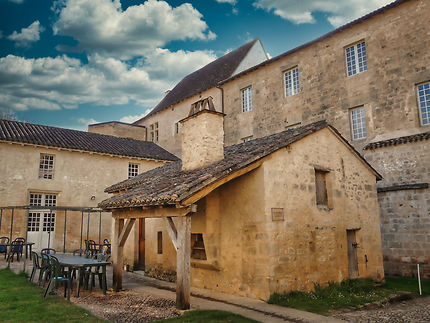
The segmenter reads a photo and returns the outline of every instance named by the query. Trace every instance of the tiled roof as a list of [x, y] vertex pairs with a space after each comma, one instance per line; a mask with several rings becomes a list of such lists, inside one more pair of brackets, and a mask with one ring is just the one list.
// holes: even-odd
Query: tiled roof
[[145, 158], [159, 160], [163, 160], [174, 161], [179, 159], [154, 143], [87, 132], [21, 122], [0, 119], [0, 141], [16, 142], [53, 147], [80, 150], [91, 152], [103, 153], [115, 155]]
[[148, 115], [133, 123], [138, 123], [146, 118], [159, 112], [192, 96], [202, 92], [210, 88], [217, 86], [217, 83], [230, 77], [245, 57], [252, 47], [259, 40], [258, 38], [246, 44], [245, 44], [238, 48], [219, 58], [196, 71], [184, 77], [158, 104]]
[[428, 132], [420, 133], [418, 134], [400, 137], [376, 142], [370, 143], [364, 147], [364, 150], [376, 149], [379, 148], [384, 147], [409, 143], [426, 140], [430, 140], [430, 131]]
[[260, 68], [264, 66], [272, 63], [301, 50], [330, 37], [351, 27], [384, 12], [401, 4], [412, 0], [397, 0], [372, 12], [355, 20], [344, 25], [322, 36], [290, 50], [283, 53], [277, 56], [265, 61], [250, 68], [232, 76], [221, 81], [218, 85], [221, 85], [251, 72]]
[[[123, 181], [107, 188], [105, 192], [111, 193], [116, 192], [120, 193], [100, 203], [99, 207], [106, 209], [115, 208], [179, 204], [206, 187], [258, 161], [272, 153], [297, 141], [316, 131], [329, 127], [347, 143], [336, 130], [323, 121], [311, 124], [247, 142], [224, 148], [224, 159], [207, 167], [182, 172], [180, 161], [163, 166], [141, 174], [129, 180]], [[370, 165], [366, 163], [376, 174], [381, 177]], [[354, 152], [360, 157], [360, 153]]]

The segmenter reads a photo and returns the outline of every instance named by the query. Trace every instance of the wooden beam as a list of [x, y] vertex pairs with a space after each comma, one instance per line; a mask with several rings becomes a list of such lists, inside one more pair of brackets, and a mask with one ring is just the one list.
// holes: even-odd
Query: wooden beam
[[136, 220], [135, 218], [131, 218], [127, 220], [127, 222], [119, 236], [118, 241], [119, 241], [118, 243], [120, 247], [123, 247], [126, 241], [133, 226]]
[[187, 216], [183, 217], [179, 217], [176, 219], [177, 225], [177, 243], [178, 247], [177, 256], [177, 269], [176, 292], [176, 305], [178, 309], [185, 310], [190, 308], [190, 267], [191, 245], [191, 216]]
[[159, 206], [149, 207], [140, 207], [125, 209], [118, 209], [112, 210], [113, 216], [124, 219], [131, 218], [154, 218], [173, 217], [177, 217], [184, 216], [192, 212], [192, 205], [176, 207], [174, 206], [172, 207], [163, 207]]
[[206, 196], [211, 192], [220, 186], [230, 181], [259, 167], [263, 162], [266, 158], [263, 158], [239, 170], [234, 172], [223, 178], [209, 185], [203, 189], [198, 191], [194, 194], [182, 202], [181, 205], [189, 205], [194, 203]]
[[166, 217], [168, 218], [164, 218], [166, 223], [166, 226], [168, 234], [171, 239], [173, 245], [176, 251], [178, 251], [177, 238], [177, 230], [176, 228], [173, 220], [172, 217]]
[[124, 224], [124, 219], [118, 218], [114, 218], [115, 223], [114, 224], [114, 232], [112, 244], [113, 248], [113, 288], [116, 293], [122, 289], [123, 260], [123, 247], [119, 245], [119, 241], [120, 233], [122, 232]]

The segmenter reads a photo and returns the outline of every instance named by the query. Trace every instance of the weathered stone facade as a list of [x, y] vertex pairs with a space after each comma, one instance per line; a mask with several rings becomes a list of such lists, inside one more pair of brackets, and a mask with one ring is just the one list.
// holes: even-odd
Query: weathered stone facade
[[[357, 155], [330, 130], [326, 128], [268, 156], [260, 167], [219, 187], [197, 202], [197, 212], [191, 216], [191, 233], [202, 234], [207, 260], [191, 258], [191, 285], [245, 296], [267, 299], [272, 293], [294, 290], [312, 290], [315, 283], [326, 284], [330, 281], [338, 282], [351, 277], [348, 267], [347, 231], [354, 231], [357, 239], [357, 251], [358, 277], [370, 277], [379, 281], [384, 278], [376, 187], [376, 175]], [[176, 252], [169, 238], [164, 219], [146, 219], [145, 248], [146, 268], [162, 268], [173, 272], [176, 267]], [[315, 168], [327, 171], [328, 206], [318, 206], [316, 202]], [[159, 253], [158, 232], [162, 232], [162, 252]]]

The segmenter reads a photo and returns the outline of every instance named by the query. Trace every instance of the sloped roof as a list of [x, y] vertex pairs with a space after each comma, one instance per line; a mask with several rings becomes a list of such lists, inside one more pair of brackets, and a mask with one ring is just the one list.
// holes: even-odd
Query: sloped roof
[[138, 123], [146, 118], [159, 112], [192, 96], [202, 92], [217, 85], [221, 81], [230, 77], [245, 57], [252, 47], [259, 40], [258, 38], [234, 50], [210, 63], [196, 71], [184, 77], [154, 108], [149, 114], [135, 122], [134, 124]]
[[138, 157], [159, 160], [177, 161], [178, 158], [152, 142], [148, 142], [93, 133], [49, 126], [0, 119], [0, 141], [16, 142], [53, 147], [79, 150], [123, 156]]
[[430, 131], [426, 132], [412, 135], [395, 138], [374, 142], [367, 144], [364, 148], [364, 150], [368, 150], [380, 148], [382, 147], [393, 146], [409, 143], [421, 141], [430, 139]]
[[396, 0], [370, 13], [348, 23], [330, 32], [325, 34], [320, 37], [310, 41], [297, 47], [283, 53], [277, 56], [265, 61], [250, 68], [220, 81], [218, 85], [221, 85], [238, 78], [242, 76], [260, 68], [264, 66], [272, 63], [292, 54], [310, 46], [316, 43], [328, 38], [349, 28], [353, 26], [363, 22], [379, 14], [383, 13], [392, 8], [396, 7], [401, 4], [412, 0]]
[[336, 133], [367, 165], [379, 179], [381, 177], [338, 132], [324, 121], [320, 121], [311, 124], [247, 142], [227, 147], [224, 151], [224, 159], [207, 167], [186, 171], [181, 170], [181, 160], [141, 174], [131, 179], [120, 182], [107, 188], [105, 192], [111, 193], [116, 192], [120, 193], [99, 203], [99, 207], [106, 209], [146, 206], [167, 205], [179, 204], [203, 189], [236, 172], [258, 161], [274, 152], [291, 144], [321, 129], [328, 127]]

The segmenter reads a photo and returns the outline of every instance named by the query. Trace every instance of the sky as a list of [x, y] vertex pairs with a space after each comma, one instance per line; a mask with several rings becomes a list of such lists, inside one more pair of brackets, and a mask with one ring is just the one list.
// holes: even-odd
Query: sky
[[87, 124], [110, 121], [133, 122], [148, 113], [161, 99], [166, 91], [173, 88], [183, 77], [232, 50], [258, 37], [271, 58], [322, 35], [393, 1], [393, 0], [199, 0], [191, 1], [127, 0], [0, 0], [0, 115], [11, 115], [21, 121], [82, 130], [87, 130]]

